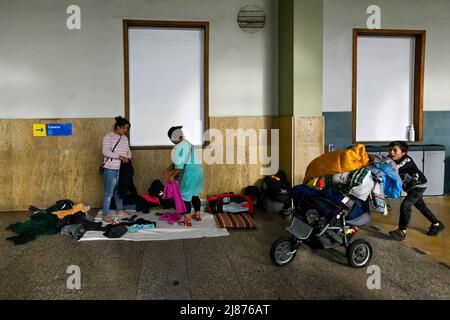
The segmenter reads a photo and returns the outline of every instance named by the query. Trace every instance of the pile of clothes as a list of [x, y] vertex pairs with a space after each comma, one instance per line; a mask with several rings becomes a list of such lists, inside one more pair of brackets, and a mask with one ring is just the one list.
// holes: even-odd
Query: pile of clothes
[[24, 222], [17, 222], [6, 228], [16, 233], [16, 235], [5, 239], [12, 241], [16, 244], [24, 244], [35, 239], [40, 235], [49, 235], [59, 233], [71, 236], [77, 240], [81, 239], [86, 231], [102, 231], [104, 236], [110, 238], [119, 238], [128, 232], [138, 232], [139, 230], [156, 228], [157, 223], [140, 218], [135, 220], [136, 216], [129, 218], [122, 219], [122, 222], [103, 226], [101, 222], [95, 222], [94, 218], [86, 213], [91, 209], [82, 203], [74, 204], [71, 200], [66, 199], [62, 200], [58, 200], [55, 205], [42, 210], [31, 205], [29, 209], [32, 213], [29, 220]]
[[388, 211], [385, 197], [392, 198], [396, 198], [400, 197], [402, 189], [402, 181], [398, 173], [398, 168], [395, 162], [386, 156], [372, 155], [367, 154], [364, 145], [359, 144], [348, 149], [342, 150], [337, 150], [320, 156], [312, 161], [307, 168], [305, 175], [304, 184], [312, 188], [323, 189], [327, 187], [331, 187], [333, 191], [349, 197], [351, 201], [346, 204], [352, 208], [348, 218], [353, 219], [367, 212], [375, 212], [386, 215]]

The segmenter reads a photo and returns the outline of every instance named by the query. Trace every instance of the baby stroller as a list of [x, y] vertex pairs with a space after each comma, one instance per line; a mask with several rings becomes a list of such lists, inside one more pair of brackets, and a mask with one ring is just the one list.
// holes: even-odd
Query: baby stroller
[[343, 245], [346, 249], [346, 254], [349, 265], [355, 268], [360, 268], [369, 264], [373, 255], [373, 251], [370, 243], [362, 239], [351, 240], [358, 232], [358, 227], [368, 223], [370, 220], [370, 216], [367, 212], [353, 220], [346, 220], [350, 210], [349, 204], [351, 203], [349, 198], [340, 194], [336, 194], [330, 189], [326, 188], [322, 190], [313, 189], [303, 185], [299, 185], [289, 190], [294, 204], [291, 224], [287, 229], [291, 236], [277, 239], [272, 245], [270, 251], [270, 256], [273, 263], [278, 266], [283, 266], [287, 265], [293, 261], [301, 244], [304, 242], [312, 247], [321, 247], [326, 249]]

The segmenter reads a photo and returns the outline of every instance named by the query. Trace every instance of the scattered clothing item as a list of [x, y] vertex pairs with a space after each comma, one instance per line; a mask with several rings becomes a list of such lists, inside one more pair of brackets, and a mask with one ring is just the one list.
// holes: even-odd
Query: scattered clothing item
[[248, 207], [249, 207], [248, 203], [241, 203], [231, 202], [226, 204], [224, 202], [223, 208], [223, 212], [226, 213], [237, 213], [248, 212]]
[[154, 224], [156, 228], [156, 222], [151, 221], [141, 218], [137, 219], [133, 224], [127, 224], [130, 225], [137, 224], [141, 225], [148, 224]]
[[171, 225], [183, 219], [183, 215], [178, 212], [172, 212], [174, 213], [169, 213], [164, 215], [159, 218], [159, 220], [164, 221], [166, 221]]
[[158, 205], [160, 204], [159, 199], [158, 197], [148, 195], [144, 195], [143, 198], [148, 202], [151, 204]]
[[93, 216], [87, 215], [86, 214], [85, 219], [88, 221], [95, 222], [95, 218]]
[[250, 197], [242, 194], [226, 193], [210, 197], [207, 199], [208, 203], [207, 211], [212, 214], [221, 213], [246, 213], [253, 214], [253, 203]]
[[156, 222], [155, 222], [141, 218], [138, 219], [131, 223], [129, 222], [119, 222], [111, 224], [108, 224], [104, 227], [102, 228], [110, 228], [110, 226], [120, 226], [118, 225], [125, 226], [139, 225], [148, 224], [153, 224], [156, 228]]
[[40, 209], [36, 207], [32, 206], [29, 207], [29, 211], [33, 211], [35, 212], [42, 211], [51, 212], [64, 210], [68, 210], [72, 208], [74, 204], [74, 202], [68, 199], [63, 199], [61, 200], [57, 200], [55, 204], [45, 209]]
[[142, 224], [140, 225], [137, 224], [130, 226], [128, 229], [129, 232], [134, 233], [139, 231], [142, 230], [154, 229], [155, 227], [155, 225], [153, 224]]
[[85, 213], [80, 211], [74, 214], [66, 216], [57, 223], [57, 228], [60, 229], [68, 225], [73, 225], [82, 224], [83, 228], [87, 231], [105, 231], [104, 227], [102, 227], [102, 223], [100, 222], [96, 222], [86, 219], [86, 215]]
[[86, 206], [82, 203], [80, 203], [75, 205], [70, 209], [66, 210], [62, 210], [51, 212], [54, 214], [55, 214], [61, 219], [68, 215], [71, 215], [77, 212], [81, 211], [86, 213], [90, 210], [90, 206]]
[[24, 244], [30, 241], [34, 240], [40, 235], [47, 235], [54, 234], [59, 232], [57, 225], [60, 219], [55, 215], [45, 211], [40, 211], [33, 214], [28, 221], [24, 222], [17, 222], [7, 227], [7, 229], [17, 233], [17, 235], [6, 238], [6, 240], [10, 240], [17, 244]]
[[[106, 237], [111, 238], [119, 238], [123, 236], [129, 229], [129, 228], [133, 227], [132, 231], [130, 232], [135, 232], [134, 230], [148, 229], [152, 228], [150, 229], [156, 228], [156, 223], [142, 218], [140, 218], [133, 222], [134, 223], [123, 222], [116, 224], [109, 224], [102, 228], [106, 230], [107, 231], [102, 234]], [[144, 226], [146, 227], [141, 227]]]
[[110, 226], [106, 232], [102, 234], [106, 237], [111, 238], [119, 238], [121, 237], [128, 232], [128, 228], [127, 227], [123, 225], [119, 225], [115, 226], [109, 225]]
[[[133, 209], [131, 210], [134, 210], [145, 213], [149, 213], [150, 211], [150, 206], [148, 202], [142, 196], [135, 194], [129, 194], [122, 198], [124, 207], [130, 207], [134, 205]], [[112, 197], [110, 208], [111, 210], [115, 210], [117, 209], [114, 197]]]
[[67, 225], [62, 228], [61, 230], [61, 234], [63, 235], [67, 235], [71, 236], [77, 240], [81, 239], [84, 234], [86, 231], [83, 226], [82, 224], [70, 224], [72, 225]]
[[179, 186], [178, 186], [177, 182], [173, 181], [172, 182], [168, 182], [164, 187], [163, 195], [163, 199], [173, 199], [175, 203], [175, 208], [179, 213], [183, 213], [186, 212], [186, 207], [182, 198]]
[[139, 216], [135, 215], [132, 215], [134, 216], [127, 218], [123, 218], [122, 221], [130, 223], [134, 223], [135, 219]]

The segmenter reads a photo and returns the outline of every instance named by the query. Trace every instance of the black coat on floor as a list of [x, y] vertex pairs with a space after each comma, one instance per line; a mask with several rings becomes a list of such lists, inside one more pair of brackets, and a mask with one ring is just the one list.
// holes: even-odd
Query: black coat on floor
[[[123, 204], [126, 205], [136, 205], [136, 211], [142, 212], [145, 213], [149, 213], [150, 211], [150, 203], [141, 196], [136, 194], [133, 195], [129, 194], [130, 195], [126, 195], [123, 199]], [[112, 197], [110, 208], [111, 210], [115, 210], [117, 209], [114, 197]]]

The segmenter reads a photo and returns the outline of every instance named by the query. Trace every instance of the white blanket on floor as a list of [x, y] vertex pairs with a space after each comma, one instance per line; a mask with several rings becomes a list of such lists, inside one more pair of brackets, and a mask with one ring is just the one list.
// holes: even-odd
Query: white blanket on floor
[[[226, 228], [220, 228], [212, 214], [201, 212], [202, 221], [196, 221], [192, 218], [192, 227], [179, 226], [177, 223], [171, 225], [166, 221], [161, 221], [156, 213], [167, 213], [174, 212], [174, 210], [162, 210], [153, 209], [150, 213], [146, 214], [129, 210], [130, 217], [136, 214], [138, 217], [135, 219], [142, 218], [147, 220], [156, 222], [156, 228], [141, 230], [135, 233], [128, 232], [120, 238], [108, 238], [103, 235], [104, 231], [87, 231], [79, 241], [106, 240], [118, 240], [139, 241], [162, 240], [187, 239], [194, 238], [226, 236], [230, 235]], [[95, 220], [96, 222], [101, 221], [101, 211]], [[115, 211], [111, 210], [111, 216], [116, 219]]]

